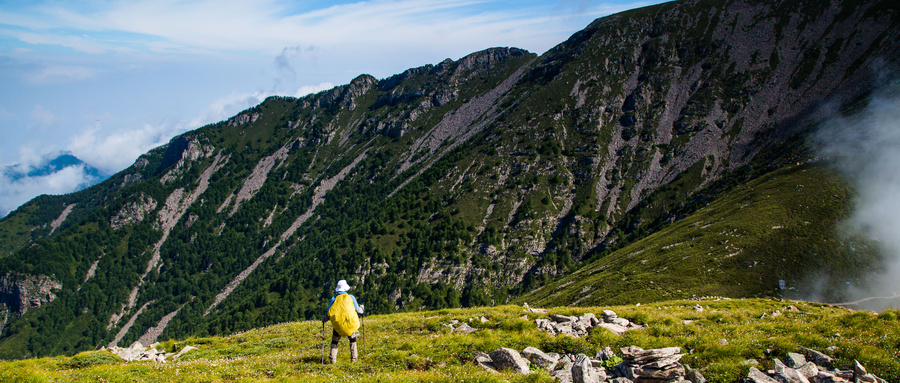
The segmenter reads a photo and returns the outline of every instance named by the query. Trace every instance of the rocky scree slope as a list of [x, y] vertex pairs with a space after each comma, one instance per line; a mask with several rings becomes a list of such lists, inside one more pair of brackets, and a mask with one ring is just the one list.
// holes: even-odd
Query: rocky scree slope
[[849, 4], [790, 1], [769, 3], [681, 1], [629, 11], [598, 20], [540, 57], [516, 48], [496, 48], [418, 68], [381, 80], [363, 74], [347, 85], [301, 98], [274, 97], [230, 119], [189, 132], [142, 156], [131, 167], [94, 187], [73, 195], [37, 198], [0, 221], [4, 245], [11, 253], [0, 260], [0, 274], [31, 275], [60, 283], [55, 300], [24, 316], [8, 315], [0, 343], [0, 357], [43, 355], [189, 334], [216, 334], [320, 315], [335, 280], [348, 277], [372, 312], [497, 304], [579, 267], [583, 261], [646, 235], [651, 223], [679, 219], [667, 212], [685, 205], [699, 191], [729, 177], [769, 149], [827, 116], [822, 104], [844, 106], [878, 86], [881, 73], [897, 65], [897, 6], [884, 0]]

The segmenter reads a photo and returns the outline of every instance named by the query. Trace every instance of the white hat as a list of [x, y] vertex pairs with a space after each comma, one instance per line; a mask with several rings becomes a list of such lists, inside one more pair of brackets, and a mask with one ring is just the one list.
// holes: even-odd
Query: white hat
[[346, 280], [339, 280], [336, 287], [335, 292], [347, 292], [350, 288], [351, 287], [347, 284]]

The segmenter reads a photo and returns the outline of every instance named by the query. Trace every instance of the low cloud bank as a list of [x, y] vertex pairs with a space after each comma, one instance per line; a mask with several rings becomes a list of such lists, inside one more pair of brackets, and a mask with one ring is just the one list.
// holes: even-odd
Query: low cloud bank
[[877, 91], [863, 110], [849, 117], [840, 117], [830, 120], [813, 137], [813, 143], [819, 154], [828, 159], [853, 187], [856, 193], [852, 214], [845, 223], [847, 229], [868, 237], [875, 244], [883, 262], [878, 272], [865, 278], [865, 285], [844, 285], [847, 296], [859, 306], [867, 309], [879, 311], [888, 307], [893, 302], [895, 306], [897, 301], [883, 298], [900, 295], [900, 80], [893, 82]]
[[19, 164], [8, 167], [0, 173], [0, 198], [0, 217], [4, 217], [24, 203], [39, 195], [44, 194], [58, 195], [77, 191], [94, 184], [105, 178], [95, 170], [83, 163], [72, 163], [61, 166], [52, 165], [55, 159], [47, 157], [42, 162], [29, 164]]

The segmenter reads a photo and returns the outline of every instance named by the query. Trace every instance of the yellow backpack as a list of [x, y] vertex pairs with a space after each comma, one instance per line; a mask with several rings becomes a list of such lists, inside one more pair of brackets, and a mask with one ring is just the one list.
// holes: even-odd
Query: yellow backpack
[[360, 321], [354, 306], [353, 300], [349, 294], [339, 294], [336, 297], [327, 314], [332, 323], [334, 329], [340, 336], [349, 336], [357, 331], [360, 326]]

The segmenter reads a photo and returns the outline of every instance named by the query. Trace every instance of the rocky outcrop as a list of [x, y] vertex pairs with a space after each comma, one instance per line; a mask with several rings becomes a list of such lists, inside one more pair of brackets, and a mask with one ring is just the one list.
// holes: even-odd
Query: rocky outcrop
[[[693, 383], [706, 383], [701, 372], [680, 363], [683, 354], [680, 347], [670, 347], [647, 350], [634, 346], [620, 348], [620, 357], [607, 347], [592, 359], [584, 355], [561, 355], [553, 353], [545, 353], [533, 347], [526, 348], [523, 353], [530, 362], [539, 365], [563, 383], [614, 381], [618, 383], [626, 383], [634, 381], [649, 382], [670, 382], [689, 381]], [[805, 348], [803, 353], [787, 353], [781, 360], [775, 360], [774, 369], [765, 372], [751, 366], [745, 381], [749, 383], [845, 383], [854, 382], [881, 383], [885, 381], [869, 372], [856, 360], [853, 365], [843, 370], [833, 368], [833, 358], [814, 349]], [[587, 326], [600, 327], [604, 324], [611, 324], [623, 329], [621, 333], [614, 331], [618, 336], [626, 330], [640, 327], [620, 318], [612, 310], [604, 310], [601, 315], [603, 319], [599, 319], [591, 312], [578, 317], [552, 314], [547, 318], [540, 318], [535, 321], [539, 329], [555, 335], [560, 334], [574, 337], [585, 336], [588, 332]], [[497, 368], [491, 352], [491, 358], [476, 358], [476, 363], [487, 369]], [[526, 307], [525, 312], [540, 313], [545, 310]]]
[[152, 343], [149, 347], [145, 347], [140, 341], [135, 341], [130, 347], [124, 348], [113, 346], [109, 348], [101, 348], [101, 350], [106, 350], [122, 358], [125, 362], [140, 361], [154, 361], [160, 363], [164, 363], [168, 360], [177, 360], [183, 355], [198, 348], [191, 346], [186, 346], [176, 353], [170, 353], [157, 349], [158, 343]]
[[762, 371], [755, 367], [750, 367], [745, 383], [847, 383], [851, 382], [880, 383], [886, 383], [886, 381], [873, 374], [869, 373], [863, 365], [855, 360], [852, 366], [845, 369], [836, 369], [832, 368], [833, 359], [821, 352], [807, 348], [804, 353], [789, 353], [781, 359], [776, 359], [772, 370]]
[[260, 117], [259, 113], [254, 112], [250, 113], [242, 113], [228, 120], [227, 125], [234, 127], [249, 123], [253, 123], [257, 121]]
[[56, 297], [54, 291], [63, 288], [62, 284], [47, 276], [41, 275], [37, 276], [8, 273], [0, 278], [0, 304], [4, 305], [12, 312], [16, 313], [20, 316], [25, 314], [28, 309], [40, 307], [53, 301]]
[[587, 313], [581, 316], [568, 316], [556, 314], [552, 314], [547, 318], [541, 318], [534, 320], [539, 330], [547, 332], [553, 335], [561, 334], [576, 337], [586, 336], [593, 327], [603, 328], [617, 335], [621, 335], [630, 330], [640, 329], [644, 326], [632, 322], [624, 318], [619, 318], [616, 313], [610, 310], [604, 310], [601, 319], [592, 313]]
[[[522, 374], [530, 374], [530, 363], [539, 366], [562, 383], [614, 382], [619, 383], [644, 382], [642, 383], [662, 382], [706, 383], [705, 379], [699, 369], [694, 369], [679, 362], [684, 354], [679, 346], [645, 350], [636, 346], [620, 348], [618, 356], [609, 346], [592, 357], [584, 354], [562, 355], [555, 353], [545, 353], [534, 347], [528, 347], [520, 353], [509, 348], [500, 348], [490, 353], [476, 352], [474, 362], [488, 371], [510, 370]], [[886, 381], [868, 372], [864, 366], [857, 361], [847, 369], [837, 369], [815, 364], [812, 360], [830, 364], [831, 358], [815, 350], [807, 349], [805, 354], [789, 353], [781, 359], [776, 359], [774, 369], [763, 372], [756, 367], [750, 367], [745, 382], [750, 383], [847, 383], [851, 382], [882, 383]]]
[[635, 346], [620, 349], [622, 357], [618, 356], [608, 347], [592, 356], [581, 354], [569, 354], [545, 353], [534, 347], [528, 347], [520, 353], [509, 348], [500, 348], [488, 354], [482, 352], [476, 353], [475, 363], [490, 371], [509, 370], [522, 374], [530, 374], [530, 364], [538, 365], [559, 381], [565, 383], [591, 383], [609, 381], [619, 383], [644, 382], [676, 382], [684, 380], [687, 372], [691, 370], [692, 383], [700, 383], [703, 379], [699, 371], [693, 370], [678, 362], [683, 355], [678, 347], [644, 350]]
[[110, 217], [109, 222], [112, 229], [116, 230], [124, 226], [141, 222], [149, 213], [156, 209], [157, 205], [156, 201], [152, 198], [141, 192], [135, 201], [128, 203], [119, 210], [114, 216]]
[[191, 135], [182, 135], [171, 140], [167, 146], [160, 166], [160, 170], [170, 169], [159, 179], [161, 183], [165, 184], [174, 180], [189, 169], [192, 162], [211, 156], [214, 152], [216, 148], [211, 145], [201, 143], [200, 137]]

